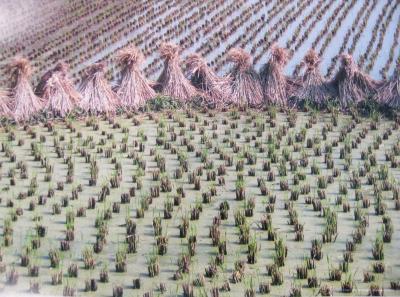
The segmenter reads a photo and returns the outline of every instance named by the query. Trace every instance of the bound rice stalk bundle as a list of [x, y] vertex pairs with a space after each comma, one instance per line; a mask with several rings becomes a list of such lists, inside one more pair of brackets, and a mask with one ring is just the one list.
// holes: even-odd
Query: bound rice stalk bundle
[[67, 64], [63, 62], [60, 62], [56, 64], [56, 66], [52, 69], [48, 70], [41, 78], [38, 84], [35, 89], [35, 94], [40, 97], [43, 97], [45, 90], [46, 85], [48, 80], [49, 80], [53, 73], [57, 72], [61, 72], [62, 73], [66, 76], [68, 70], [68, 66]]
[[339, 102], [342, 108], [346, 108], [353, 104], [356, 104], [362, 101], [375, 94], [379, 84], [371, 78], [366, 74], [361, 71], [355, 63], [351, 55], [343, 54], [341, 57], [341, 66], [338, 72], [333, 80], [333, 85], [337, 91], [338, 97]]
[[317, 53], [311, 48], [305, 56], [302, 63], [305, 67], [303, 75], [299, 78], [298, 83], [300, 87], [294, 94], [295, 99], [299, 101], [309, 101], [319, 106], [325, 105], [329, 99], [335, 97], [335, 93], [332, 87], [320, 73], [319, 68], [320, 60]]
[[139, 67], [144, 59], [143, 55], [134, 45], [121, 51], [117, 58], [119, 63], [123, 65], [122, 74], [122, 78], [117, 90], [117, 95], [119, 96], [122, 106], [128, 110], [137, 109], [145, 104], [147, 100], [154, 98], [157, 95], [151, 86], [151, 84], [141, 72]]
[[60, 62], [58, 67], [59, 71], [59, 76], [60, 76], [63, 87], [66, 93], [69, 94], [70, 98], [76, 106], [79, 105], [80, 101], [82, 100], [82, 96], [81, 95], [76, 89], [71, 79], [69, 78], [68, 73], [69, 68], [67, 64], [62, 62]]
[[96, 63], [88, 68], [86, 72], [86, 76], [83, 80], [80, 90], [82, 95], [82, 99], [79, 105], [84, 111], [90, 114], [99, 114], [103, 113], [108, 115], [111, 114], [115, 114], [117, 108], [119, 104], [118, 98], [116, 94], [111, 88], [109, 84], [104, 75], [105, 67], [104, 63]]
[[290, 83], [283, 73], [283, 69], [288, 59], [288, 54], [286, 50], [275, 45], [271, 46], [271, 52], [269, 61], [262, 67], [260, 74], [263, 89], [264, 99], [268, 102], [279, 105], [286, 106], [288, 97], [294, 92], [295, 83]]
[[10, 106], [10, 99], [8, 96], [8, 94], [6, 90], [0, 89], [0, 117], [12, 117], [12, 112], [9, 106]]
[[395, 108], [399, 108], [400, 106], [400, 64], [398, 64], [396, 69], [392, 77], [387, 81], [379, 88], [375, 97], [375, 98], [378, 102], [386, 104], [391, 107]]
[[64, 117], [68, 115], [79, 103], [81, 99], [80, 95], [74, 88], [73, 84], [67, 76], [67, 71], [68, 67], [63, 63], [58, 63], [64, 66], [57, 68], [60, 71], [54, 71], [49, 78], [48, 78], [44, 87], [44, 92], [43, 97], [46, 103], [45, 110], [51, 113], [55, 117]]
[[35, 95], [33, 90], [29, 81], [32, 71], [31, 67], [28, 60], [23, 58], [17, 58], [9, 65], [9, 69], [11, 73], [11, 78], [12, 84], [10, 98], [11, 96], [11, 106], [12, 112], [14, 119], [18, 122], [28, 121], [34, 117], [43, 107], [43, 100]]
[[192, 86], [190, 82], [184, 75], [180, 67], [180, 59], [179, 55], [181, 48], [177, 45], [167, 43], [163, 43], [160, 47], [160, 54], [164, 61], [164, 68], [158, 80], [160, 87], [160, 91], [165, 95], [173, 98], [185, 103], [189, 102], [190, 100], [198, 94], [194, 86]]
[[205, 100], [206, 106], [219, 109], [227, 106], [229, 102], [231, 93], [230, 82], [229, 78], [225, 77], [219, 77], [207, 64], [198, 54], [190, 54], [186, 60], [186, 64], [188, 69], [191, 82], [201, 93]]
[[231, 79], [232, 97], [233, 103], [239, 106], [246, 106], [257, 107], [263, 104], [263, 96], [262, 89], [259, 76], [252, 66], [252, 61], [250, 55], [242, 49], [235, 48], [228, 51], [228, 61], [232, 62], [235, 64], [231, 71], [229, 75]]

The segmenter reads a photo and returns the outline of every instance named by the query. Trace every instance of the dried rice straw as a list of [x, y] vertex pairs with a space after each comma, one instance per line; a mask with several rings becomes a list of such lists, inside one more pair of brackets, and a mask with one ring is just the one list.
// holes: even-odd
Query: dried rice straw
[[380, 87], [377, 92], [376, 97], [375, 97], [378, 102], [386, 104], [391, 107], [396, 108], [400, 108], [400, 63], [399, 65], [398, 63], [397, 68], [394, 72], [393, 76]]
[[198, 54], [192, 54], [187, 57], [186, 62], [190, 78], [191, 76], [191, 82], [196, 88], [202, 92], [202, 96], [205, 98], [206, 102], [209, 107], [213, 107], [219, 109], [227, 106], [231, 93], [230, 82], [229, 78], [225, 77], [219, 77], [207, 64]]
[[180, 67], [180, 60], [179, 55], [180, 51], [180, 47], [176, 45], [168, 43], [163, 43], [160, 47], [160, 52], [161, 56], [164, 60], [164, 68], [158, 80], [161, 87], [161, 91], [164, 95], [169, 96], [178, 100], [184, 103], [189, 102], [192, 98], [198, 94], [194, 86], [192, 86], [190, 82], [184, 75]]
[[288, 59], [288, 54], [285, 49], [281, 48], [274, 44], [271, 48], [270, 58], [268, 62], [262, 67], [260, 74], [264, 97], [267, 102], [284, 106], [288, 105], [287, 104], [287, 100], [291, 95], [294, 91], [294, 83], [289, 82], [289, 81], [283, 73], [283, 69]]
[[234, 63], [234, 67], [230, 71], [229, 75], [231, 79], [232, 97], [233, 103], [239, 106], [245, 106], [258, 107], [262, 105], [263, 101], [263, 97], [262, 88], [260, 83], [259, 76], [252, 66], [252, 61], [250, 55], [242, 49], [235, 48], [228, 51], [228, 60]]
[[29, 79], [32, 73], [31, 68], [28, 60], [23, 58], [16, 58], [9, 66], [11, 73], [12, 80], [11, 95], [10, 95], [12, 103], [12, 110], [14, 119], [18, 122], [28, 121], [43, 108], [43, 103], [42, 99], [36, 96], [33, 91]]
[[305, 56], [302, 63], [306, 66], [303, 75], [298, 79], [298, 83], [301, 87], [295, 92], [294, 96], [297, 100], [302, 101], [306, 101], [308, 100], [318, 105], [322, 105], [326, 104], [328, 100], [335, 97], [335, 93], [332, 87], [325, 79], [320, 73], [319, 68], [320, 60], [317, 53], [311, 48]]
[[53, 116], [65, 117], [77, 106], [81, 98], [79, 93], [75, 89], [70, 81], [63, 72], [53, 72], [49, 79], [47, 80], [44, 88], [44, 92], [43, 97], [47, 102], [45, 108], [48, 111], [53, 114]]
[[5, 117], [12, 117], [12, 112], [9, 106], [10, 106], [10, 99], [8, 96], [8, 94], [6, 90], [0, 89], [0, 116]]
[[102, 63], [96, 63], [88, 68], [86, 72], [86, 76], [83, 80], [80, 90], [82, 95], [82, 99], [79, 105], [86, 112], [90, 114], [99, 114], [104, 113], [108, 115], [111, 114], [115, 114], [117, 107], [119, 103], [117, 95], [114, 93], [104, 75], [104, 71], [105, 65]]
[[337, 91], [338, 95], [339, 102], [343, 108], [347, 108], [354, 103], [356, 104], [362, 101], [375, 94], [377, 88], [380, 85], [366, 74], [359, 70], [357, 66], [354, 62], [352, 56], [344, 53], [341, 57], [341, 66], [338, 72], [333, 80], [333, 84]]
[[122, 78], [118, 88], [117, 93], [121, 101], [121, 105], [128, 110], [137, 109], [145, 104], [146, 101], [155, 97], [156, 93], [151, 86], [151, 84], [141, 72], [139, 68], [144, 59], [142, 54], [134, 45], [121, 51], [118, 56], [118, 61], [123, 65]]

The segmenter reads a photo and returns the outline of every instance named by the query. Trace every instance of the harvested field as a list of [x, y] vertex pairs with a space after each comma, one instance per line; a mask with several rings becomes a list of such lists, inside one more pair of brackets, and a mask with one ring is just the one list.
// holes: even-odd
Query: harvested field
[[79, 81], [84, 74], [84, 69], [95, 62], [105, 62], [110, 65], [109, 78], [118, 81], [121, 75], [115, 53], [132, 44], [141, 49], [146, 57], [145, 74], [155, 80], [162, 71], [162, 61], [158, 54], [158, 48], [162, 42], [171, 42], [181, 45], [184, 57], [194, 53], [201, 54], [219, 74], [228, 72], [227, 54], [231, 48], [242, 48], [251, 54], [257, 71], [265, 63], [273, 42], [290, 50], [291, 56], [285, 69], [285, 74], [297, 73], [301, 68], [301, 62], [309, 49], [315, 49], [321, 58], [322, 75], [333, 76], [338, 67], [340, 54], [347, 53], [353, 55], [362, 69], [376, 79], [390, 78], [399, 60], [400, 8], [398, 1], [387, 0], [339, 1], [322, 0], [270, 1], [255, 0], [193, 1], [156, 0], [142, 1], [114, 0], [104, 1], [94, 0], [78, 1], [43, 0], [39, 2], [32, 0], [4, 0], [0, 5], [0, 61], [7, 61], [19, 54], [34, 62], [34, 79], [38, 80], [43, 73], [53, 68], [56, 63], [61, 60], [69, 64], [74, 81]]
[[129, 296], [178, 296], [254, 296], [270, 290], [270, 296], [310, 296], [319, 293], [341, 295], [351, 290], [350, 295], [357, 296], [383, 292], [390, 297], [398, 294], [400, 287], [400, 263], [397, 257], [400, 240], [400, 185], [400, 137], [399, 122], [378, 117], [362, 118], [357, 114], [344, 115], [334, 110], [327, 112], [278, 112], [272, 106], [267, 112], [239, 111], [203, 113], [191, 110], [125, 115], [109, 119], [94, 117], [78, 120], [53, 121], [48, 123], [28, 126], [4, 126], [0, 135], [1, 188], [0, 219], [1, 248], [0, 259], [2, 294], [36, 292], [55, 295], [116, 296]]

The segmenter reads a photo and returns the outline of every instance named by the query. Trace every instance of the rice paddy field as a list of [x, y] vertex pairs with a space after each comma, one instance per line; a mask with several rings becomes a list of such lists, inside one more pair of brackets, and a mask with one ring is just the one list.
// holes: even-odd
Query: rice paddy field
[[74, 80], [79, 81], [86, 67], [98, 61], [108, 62], [110, 68], [108, 74], [110, 79], [119, 79], [119, 68], [114, 55], [118, 50], [132, 44], [141, 49], [146, 57], [145, 74], [154, 80], [162, 72], [162, 61], [158, 55], [158, 47], [163, 42], [177, 43], [182, 47], [184, 57], [195, 52], [201, 55], [222, 75], [228, 70], [227, 53], [233, 47], [243, 48], [252, 55], [257, 70], [265, 63], [274, 42], [290, 50], [291, 58], [285, 69], [287, 75], [298, 72], [303, 57], [310, 48], [314, 48], [321, 58], [321, 69], [324, 75], [332, 76], [338, 68], [340, 53], [352, 54], [363, 70], [376, 79], [391, 77], [399, 58], [400, 8], [398, 1], [386, 0], [337, 1], [325, 0], [268, 1], [258, 0], [191, 1], [159, 0], [144, 1], [112, 0], [103, 1], [87, 0], [62, 1], [58, 0], [16, 0], [2, 2], [0, 30], [0, 60], [9, 60], [18, 54], [33, 61], [35, 81], [61, 59], [70, 65]]
[[400, 57], [400, 1], [384, 0], [216, 0], [193, 1], [163, 0], [132, 1], [124, 0], [5, 0], [0, 2], [0, 296], [143, 296], [218, 297], [289, 296], [400, 296], [400, 290]]
[[346, 295], [353, 296], [378, 295], [396, 296], [400, 287], [400, 263], [397, 256], [400, 244], [400, 205], [399, 170], [400, 141], [399, 122], [374, 115], [366, 119], [355, 112], [345, 115], [334, 109], [328, 112], [306, 111], [285, 111], [272, 108], [264, 112], [251, 110], [244, 111], [204, 112], [186, 109], [123, 115], [112, 118], [90, 117], [80, 120], [69, 119], [27, 126], [4, 126], [0, 132], [1, 195], [0, 210], [1, 226], [0, 273], [1, 295], [32, 292], [47, 295], [82, 296], [253, 296], [258, 295], [283, 296]]

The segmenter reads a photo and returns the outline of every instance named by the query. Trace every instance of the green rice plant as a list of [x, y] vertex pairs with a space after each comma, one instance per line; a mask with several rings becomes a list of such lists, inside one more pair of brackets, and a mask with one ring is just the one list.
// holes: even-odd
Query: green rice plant
[[104, 263], [99, 273], [99, 279], [101, 283], [108, 283], [109, 281], [109, 271], [107, 262], [105, 263]]
[[328, 270], [329, 280], [332, 281], [341, 281], [342, 277], [342, 270], [339, 268], [337, 268], [330, 264], [330, 261], [328, 256], [327, 258], [328, 266]]
[[312, 259], [319, 260], [321, 260], [323, 256], [322, 247], [322, 243], [321, 241], [317, 239], [313, 239], [312, 242], [312, 246], [310, 251], [310, 255]]
[[384, 260], [384, 244], [383, 240], [381, 236], [377, 236], [373, 244], [372, 251], [373, 258], [376, 260]]
[[305, 262], [303, 265], [298, 265], [296, 268], [296, 278], [299, 279], [307, 279], [308, 275], [308, 268]]
[[244, 206], [245, 216], [247, 217], [251, 217], [253, 216], [253, 212], [255, 207], [255, 198], [249, 198], [251, 199], [246, 199], [244, 202]]
[[369, 290], [368, 295], [371, 296], [384, 296], [384, 288], [375, 283], [373, 284], [371, 284]]
[[293, 284], [292, 284], [289, 292], [289, 297], [301, 297], [302, 295], [302, 290], [301, 285]]
[[287, 256], [288, 250], [288, 249], [284, 242], [282, 238], [277, 238], [274, 243], [275, 255], [273, 256], [274, 262], [278, 267], [281, 267], [285, 265], [285, 260]]
[[239, 260], [239, 259], [235, 261], [234, 266], [234, 270], [232, 274], [232, 279], [233, 283], [238, 283], [242, 281], [244, 277], [245, 263], [245, 261]]
[[254, 284], [253, 276], [251, 275], [244, 279], [245, 291], [245, 297], [254, 297], [256, 294], [256, 292]]
[[327, 178], [324, 176], [320, 176], [322, 175], [318, 176], [317, 180], [317, 184], [319, 189], [326, 189], [327, 187]]
[[75, 215], [74, 211], [70, 208], [66, 213], [66, 224], [72, 224], [73, 226], [75, 219]]
[[191, 257], [193, 257], [194, 256], [196, 252], [197, 238], [197, 230], [195, 225], [190, 225], [190, 232], [188, 238], [188, 252]]
[[84, 263], [84, 268], [86, 269], [90, 269], [90, 270], [94, 269], [96, 264], [93, 253], [93, 249], [86, 246], [82, 252], [82, 259]]
[[378, 192], [375, 196], [375, 206], [374, 204], [375, 214], [378, 215], [383, 215], [386, 213], [387, 207], [386, 203], [383, 200], [382, 194], [379, 190]]
[[349, 273], [345, 276], [345, 278], [341, 283], [341, 289], [343, 293], [352, 293], [354, 288], [354, 282], [353, 275]]
[[325, 228], [322, 235], [322, 239], [324, 243], [331, 242], [337, 234], [337, 213], [329, 208], [324, 208], [323, 215], [324, 213], [325, 221]]
[[245, 200], [246, 196], [245, 191], [245, 185], [244, 181], [240, 180], [237, 180], [235, 184], [236, 190], [236, 200], [240, 201]]
[[235, 226], [239, 227], [240, 226], [246, 224], [246, 218], [245, 213], [243, 209], [239, 209], [235, 210], [234, 214]]
[[122, 246], [120, 248], [119, 246], [117, 253], [116, 251], [115, 260], [115, 267], [116, 271], [120, 273], [128, 271], [127, 270], [127, 252], [126, 247]]
[[279, 268], [278, 268], [271, 270], [271, 282], [272, 286], [279, 286], [283, 284], [284, 282], [284, 278], [283, 274]]
[[50, 264], [51, 268], [59, 268], [61, 260], [61, 255], [58, 249], [51, 248], [48, 255], [50, 260]]
[[315, 288], [319, 287], [319, 281], [315, 270], [312, 270], [310, 273], [310, 274], [307, 279], [307, 284], [309, 288]]
[[159, 275], [159, 269], [160, 271], [159, 263], [159, 259], [157, 254], [153, 251], [153, 252], [149, 254], [146, 258], [146, 260], [148, 268], [148, 273], [149, 277], [154, 277], [158, 275]]
[[388, 178], [389, 174], [389, 169], [387, 165], [385, 164], [381, 165], [380, 165], [379, 169], [377, 171], [378, 179], [381, 180], [386, 180]]
[[318, 164], [317, 164], [315, 159], [314, 159], [312, 164], [311, 167], [311, 174], [315, 175], [319, 175], [320, 173], [320, 168]]
[[153, 218], [153, 223], [154, 235], [157, 236], [158, 236], [162, 234], [162, 220], [160, 216], [157, 216]]
[[239, 243], [242, 244], [248, 244], [250, 240], [250, 225], [246, 222], [243, 224], [238, 226], [239, 232]]
[[180, 226], [179, 224], [179, 228], [180, 238], [185, 238], [187, 236], [187, 232], [189, 228], [189, 217], [186, 213], [183, 217], [182, 215]]
[[259, 249], [259, 244], [258, 246], [256, 235], [254, 234], [250, 239], [248, 244], [248, 248], [247, 253], [248, 264], [255, 264], [257, 261], [257, 256]]

